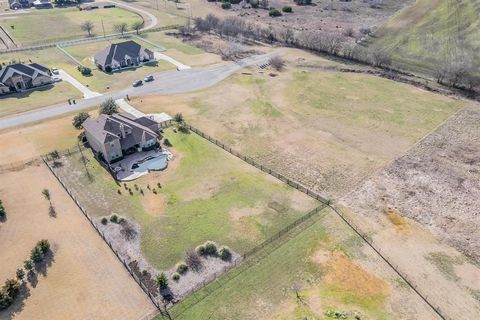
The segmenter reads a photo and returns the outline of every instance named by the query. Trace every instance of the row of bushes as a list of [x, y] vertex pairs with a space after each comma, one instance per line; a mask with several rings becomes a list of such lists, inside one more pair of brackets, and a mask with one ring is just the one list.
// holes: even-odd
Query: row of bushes
[[104, 225], [108, 224], [108, 221], [112, 222], [113, 223], [121, 224], [126, 220], [122, 217], [120, 217], [116, 214], [112, 214], [109, 218], [108, 220], [106, 216], [101, 219], [101, 223]]
[[78, 66], [77, 68], [80, 73], [84, 76], [88, 76], [92, 75], [92, 70], [90, 68], [83, 66]]
[[203, 244], [196, 247], [196, 251], [199, 255], [204, 256], [212, 256], [221, 258], [224, 261], [229, 261], [231, 258], [231, 252], [229, 248], [225, 246], [223, 246], [218, 249], [216, 243], [212, 241], [208, 241]]
[[[16, 272], [16, 279], [7, 279], [4, 285], [0, 290], [0, 310], [8, 308], [13, 302], [19, 291], [21, 283], [25, 276], [25, 272], [23, 268], [19, 268]], [[31, 251], [30, 259], [26, 260], [24, 263], [24, 267], [29, 273], [33, 273], [34, 264], [41, 263], [46, 255], [50, 249], [50, 244], [48, 240], [42, 238]]]

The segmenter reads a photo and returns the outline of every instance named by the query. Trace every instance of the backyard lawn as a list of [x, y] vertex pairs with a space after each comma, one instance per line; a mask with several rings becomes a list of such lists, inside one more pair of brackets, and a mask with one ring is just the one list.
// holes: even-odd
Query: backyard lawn
[[[319, 205], [316, 201], [252, 167], [192, 133], [182, 134], [167, 130], [165, 135], [173, 145], [174, 158], [164, 172], [154, 173], [126, 185], [133, 190], [133, 195], [129, 195], [123, 185], [117, 185], [112, 178], [92, 157], [90, 152], [83, 153], [88, 157], [87, 169], [94, 178], [92, 183], [87, 178], [80, 154], [67, 158], [63, 166], [58, 169], [71, 188], [77, 193], [80, 201], [91, 213], [98, 216], [107, 216], [113, 213], [132, 219], [141, 226], [141, 249], [146, 258], [155, 268], [164, 270], [171, 267], [182, 258], [186, 250], [193, 248], [207, 240], [213, 240], [220, 244], [229, 246], [237, 253], [243, 253], [288, 224]], [[143, 189], [144, 195], [140, 194], [139, 189]], [[157, 195], [151, 189], [156, 189]]]
[[[91, 34], [98, 35], [103, 35], [103, 27], [106, 34], [118, 33], [114, 31], [114, 24], [126, 23], [130, 26], [137, 21], [143, 21], [141, 16], [135, 13], [118, 8], [102, 9], [87, 11], [85, 10], [81, 11], [76, 8], [56, 8], [48, 10], [35, 10], [30, 13], [2, 18], [0, 18], [0, 23], [10, 34], [16, 43], [26, 45], [66, 40], [85, 37], [89, 34], [81, 30], [81, 25], [86, 21], [92, 22], [94, 26]], [[44, 26], [42, 27], [32, 27], [34, 26]]]

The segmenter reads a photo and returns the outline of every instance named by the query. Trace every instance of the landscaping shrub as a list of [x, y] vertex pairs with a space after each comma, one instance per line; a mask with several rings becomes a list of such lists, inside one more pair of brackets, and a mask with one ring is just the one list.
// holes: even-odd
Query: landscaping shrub
[[162, 272], [159, 276], [158, 274], [156, 278], [156, 283], [160, 290], [163, 290], [168, 288], [168, 280], [165, 274], [165, 273]]
[[82, 125], [85, 120], [91, 116], [86, 112], [81, 112], [74, 116], [74, 117], [72, 121], [72, 125], [77, 129], [81, 129], [83, 128]]
[[182, 275], [186, 273], [188, 269], [188, 266], [183, 262], [181, 262], [177, 264], [176, 269], [177, 272]]
[[200, 270], [202, 266], [202, 262], [199, 255], [196, 251], [192, 250], [188, 250], [186, 253], [185, 257], [185, 261], [189, 268], [196, 271]]
[[269, 16], [272, 17], [278, 17], [282, 15], [282, 13], [277, 9], [273, 9], [275, 8], [269, 10]]
[[118, 106], [112, 98], [110, 98], [101, 103], [99, 111], [99, 113], [109, 115], [111, 115], [118, 112]]
[[293, 12], [292, 7], [288, 6], [284, 6], [282, 9], [282, 11], [286, 13], [290, 13]]
[[164, 141], [164, 145], [168, 147], [172, 147], [172, 145], [168, 138], [165, 138]]
[[31, 271], [33, 268], [33, 264], [31, 260], [28, 260], [24, 261], [24, 267], [27, 271]]
[[189, 129], [185, 123], [183, 122], [184, 123], [180, 123], [178, 127], [178, 130], [183, 133], [186, 134], [190, 133], [189, 132]]
[[104, 226], [105, 225], [108, 223], [108, 219], [105, 217], [104, 216], [101, 220], [101, 222]]
[[222, 246], [219, 251], [219, 255], [220, 257], [223, 261], [227, 261], [231, 260], [232, 255], [230, 249], [228, 247], [224, 246]]
[[112, 71], [112, 70], [111, 66], [106, 66], [104, 71], [108, 73], [111, 73]]
[[176, 271], [174, 274], [173, 272], [172, 278], [174, 281], [178, 281], [180, 278], [180, 273], [179, 275]]
[[196, 254], [203, 255], [205, 254], [205, 247], [204, 245], [201, 245], [197, 246], [195, 250], [198, 253]]
[[118, 219], [118, 223], [121, 224], [125, 222], [125, 218], [121, 217]]
[[92, 74], [92, 70], [90, 68], [82, 66], [78, 66], [77, 68], [83, 76], [90, 76]]
[[231, 3], [229, 2], [224, 2], [226, 3], [222, 3], [221, 8], [223, 9], [227, 9], [225, 10], [230, 9], [231, 9]]
[[115, 214], [113, 214], [112, 216], [111, 214], [110, 221], [114, 223], [118, 223], [118, 216]]
[[22, 281], [25, 275], [25, 273], [23, 269], [22, 268], [18, 268], [20, 269], [17, 269], [16, 274], [17, 279], [20, 281]]
[[182, 113], [176, 113], [173, 118], [175, 122], [180, 123], [184, 122], [184, 118]]
[[205, 249], [205, 253], [206, 255], [210, 255], [212, 256], [217, 255], [217, 247], [215, 243], [211, 241], [207, 241], [204, 245]]

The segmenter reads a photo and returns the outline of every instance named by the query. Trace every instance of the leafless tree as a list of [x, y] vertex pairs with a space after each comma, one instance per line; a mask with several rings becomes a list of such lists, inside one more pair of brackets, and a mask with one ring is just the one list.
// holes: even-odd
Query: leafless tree
[[285, 63], [283, 59], [279, 56], [275, 56], [271, 58], [269, 62], [270, 62], [271, 65], [275, 70], [280, 71], [284, 68]]
[[278, 32], [278, 33], [280, 40], [286, 44], [290, 44], [294, 42], [295, 39], [295, 35], [291, 28], [281, 28]]
[[91, 37], [91, 33], [94, 28], [94, 26], [92, 22], [91, 21], [87, 21], [80, 25], [82, 31], [86, 31], [87, 32], [89, 37]]
[[370, 50], [370, 61], [373, 66], [382, 67], [386, 67], [390, 66], [392, 62], [392, 58], [391, 53], [389, 50], [383, 48], [377, 47], [372, 47]]
[[247, 51], [241, 44], [235, 41], [228, 41], [225, 45], [221, 45], [217, 50], [221, 53], [220, 54], [224, 60], [235, 60], [238, 58], [240, 58], [243, 53]]
[[126, 239], [124, 240], [130, 241], [136, 238], [138, 233], [137, 232], [133, 226], [133, 225], [126, 220], [121, 223], [122, 227], [121, 231], [120, 229], [120, 234]]
[[132, 24], [132, 29], [135, 30], [137, 35], [139, 34], [141, 29], [143, 29], [144, 25], [144, 22], [142, 21], [138, 21]]
[[199, 271], [202, 267], [202, 262], [200, 257], [196, 251], [191, 249], [187, 251], [185, 255], [185, 262], [189, 268], [195, 271]]
[[114, 25], [114, 30], [117, 32], [122, 34], [122, 35], [128, 30], [128, 26], [127, 23], [123, 23], [125, 22]]

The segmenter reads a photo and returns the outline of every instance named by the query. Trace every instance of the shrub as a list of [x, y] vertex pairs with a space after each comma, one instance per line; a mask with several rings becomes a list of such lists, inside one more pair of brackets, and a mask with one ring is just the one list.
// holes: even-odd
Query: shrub
[[292, 7], [290, 6], [284, 6], [282, 9], [282, 11], [286, 13], [290, 13], [293, 12]]
[[23, 279], [25, 275], [25, 273], [23, 269], [22, 268], [18, 268], [20, 269], [17, 269], [16, 274], [16, 276], [19, 281], [23, 280]]
[[125, 222], [125, 218], [121, 217], [118, 219], [118, 223], [121, 224]]
[[160, 275], [157, 275], [156, 280], [155, 280], [158, 287], [162, 290], [168, 288], [168, 280], [165, 274], [165, 273], [162, 272]]
[[177, 113], [173, 116], [175, 117], [173, 118], [175, 122], [180, 123], [184, 122], [184, 118], [182, 113]]
[[188, 266], [183, 262], [179, 262], [181, 263], [178, 263], [176, 267], [176, 271], [180, 274], [182, 274], [182, 275], [186, 273], [188, 269]]
[[92, 74], [92, 70], [90, 68], [82, 66], [78, 66], [77, 68], [83, 76], [90, 76]]
[[212, 256], [217, 254], [217, 247], [215, 243], [211, 241], [207, 241], [204, 245], [205, 249], [205, 254], [208, 255], [212, 255]]
[[206, 254], [205, 247], [204, 245], [201, 245], [197, 246], [195, 250], [197, 254], [202, 255]]
[[180, 273], [179, 275], [176, 271], [174, 274], [173, 272], [172, 278], [174, 281], [178, 281], [180, 278]]
[[80, 112], [74, 117], [72, 121], [72, 125], [77, 129], [82, 129], [82, 125], [85, 120], [91, 116], [86, 112]]
[[28, 271], [32, 270], [33, 268], [33, 264], [31, 260], [28, 260], [24, 261], [24, 268]]
[[165, 138], [164, 141], [164, 145], [168, 147], [172, 147], [172, 145], [168, 138]]
[[50, 247], [50, 244], [48, 240], [46, 239], [41, 239], [37, 244], [38, 248], [39, 247], [43, 254], [45, 254], [49, 251]]
[[44, 255], [40, 247], [38, 245], [31, 250], [31, 257], [30, 255], [31, 260], [35, 263], [38, 263], [42, 261], [44, 257]]
[[111, 115], [118, 112], [118, 106], [112, 98], [110, 98], [101, 103], [99, 111], [102, 114]]
[[104, 226], [105, 225], [108, 223], [108, 219], [105, 217], [104, 216], [101, 220], [101, 222]]
[[0, 310], [5, 309], [10, 306], [13, 301], [13, 298], [6, 292], [2, 290], [0, 290]]
[[189, 268], [196, 271], [200, 270], [202, 266], [202, 262], [199, 255], [196, 251], [192, 250], [188, 250], [186, 253], [185, 257], [185, 261]]
[[112, 71], [112, 70], [111, 66], [106, 66], [104, 71], [108, 73], [111, 73]]
[[219, 254], [220, 258], [224, 261], [228, 261], [230, 260], [232, 256], [231, 252], [229, 248], [225, 246], [222, 246], [219, 251]]
[[269, 10], [269, 16], [272, 17], [278, 17], [282, 15], [282, 13], [277, 9], [272, 8], [272, 9]]
[[1, 199], [0, 202], [0, 217], [3, 217], [5, 214], [5, 209], [3, 205]]
[[221, 8], [227, 10], [227, 9], [231, 9], [231, 7], [232, 7], [230, 2], [224, 2], [226, 3], [222, 3]]
[[185, 123], [183, 122], [179, 124], [178, 129], [181, 132], [185, 134], [188, 134], [189, 133], [189, 129]]
[[114, 223], [118, 223], [118, 216], [115, 214], [113, 214], [112, 216], [111, 214], [110, 221]]

